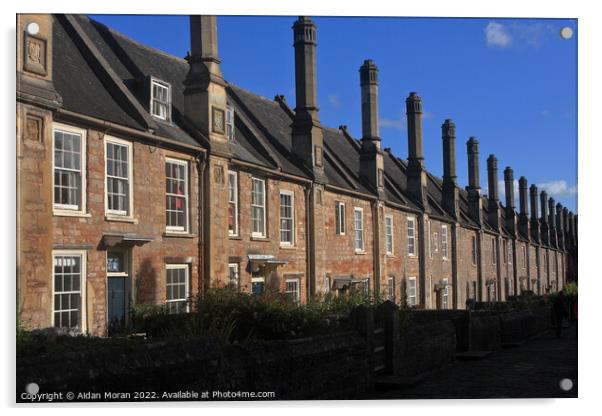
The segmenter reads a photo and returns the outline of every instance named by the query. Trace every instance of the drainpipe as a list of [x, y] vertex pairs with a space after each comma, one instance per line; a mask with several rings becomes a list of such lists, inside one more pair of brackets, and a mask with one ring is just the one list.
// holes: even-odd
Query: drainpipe
[[197, 231], [198, 239], [198, 259], [197, 263], [198, 283], [198, 290], [200, 294], [204, 294], [204, 282], [205, 284], [204, 274], [205, 261], [204, 254], [204, 216], [204, 172], [206, 163], [204, 153], [199, 153], [197, 157], [198, 181], [198, 233]]
[[312, 191], [313, 184], [309, 184], [304, 188], [305, 194], [306, 222], [307, 223], [306, 230], [306, 266], [307, 270], [306, 277], [306, 302], [310, 301], [311, 293], [311, 283], [313, 272], [313, 267], [315, 263], [314, 242], [314, 223], [315, 221], [312, 208], [313, 199], [312, 196], [313, 192]]

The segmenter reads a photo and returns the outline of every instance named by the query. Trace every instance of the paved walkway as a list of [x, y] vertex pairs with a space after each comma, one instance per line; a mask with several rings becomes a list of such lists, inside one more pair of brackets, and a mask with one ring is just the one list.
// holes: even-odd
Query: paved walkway
[[[553, 333], [549, 332], [537, 339], [529, 341], [520, 346], [496, 351], [486, 358], [478, 361], [457, 361], [437, 372], [427, 376], [418, 385], [371, 393], [367, 399], [381, 399], [490, 398], [552, 398], [577, 397], [577, 353], [576, 324], [569, 328], [564, 328], [561, 339], [557, 339]], [[568, 392], [560, 389], [560, 381], [566, 378], [571, 379], [574, 387]]]

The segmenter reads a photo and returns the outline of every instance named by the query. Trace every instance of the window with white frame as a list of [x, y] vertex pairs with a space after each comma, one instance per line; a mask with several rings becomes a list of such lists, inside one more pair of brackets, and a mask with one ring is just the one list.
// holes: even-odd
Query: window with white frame
[[409, 277], [408, 280], [407, 294], [408, 302], [408, 306], [416, 306], [417, 304], [417, 294], [416, 277]]
[[507, 250], [508, 254], [507, 253], [508, 260], [508, 264], [510, 264], [510, 266], [513, 262], [513, 246], [512, 241], [510, 241], [507, 246]]
[[433, 249], [434, 253], [439, 252], [439, 233], [435, 232], [434, 232], [432, 236]]
[[86, 255], [85, 251], [53, 251], [53, 326], [61, 328], [69, 328], [81, 331], [85, 331], [85, 277]]
[[231, 287], [235, 288], [239, 288], [239, 264], [237, 263], [229, 263], [228, 265], [229, 279], [228, 283]]
[[476, 236], [473, 235], [472, 238], [472, 257], [471, 255], [472, 260], [472, 264], [475, 265], [477, 264], [477, 240]]
[[285, 293], [296, 303], [300, 302], [299, 282], [299, 278], [287, 278], [285, 281]]
[[449, 307], [449, 288], [448, 279], [446, 278], [442, 280], [443, 287], [442, 292], [442, 308], [444, 309], [448, 309]]
[[54, 174], [53, 172], [54, 204], [54, 210], [64, 210], [74, 212], [85, 212], [85, 179], [86, 175], [85, 162], [86, 134], [85, 130], [65, 125], [55, 124], [53, 130]]
[[354, 211], [354, 215], [355, 247], [355, 252], [364, 252], [364, 236], [363, 213], [363, 209], [355, 206]]
[[394, 276], [389, 276], [387, 282], [387, 299], [394, 302], [395, 300], [395, 280]]
[[237, 172], [233, 171], [229, 171], [228, 174], [228, 232], [230, 236], [237, 236], [238, 234], [238, 176]]
[[266, 202], [265, 187], [265, 180], [253, 177], [252, 179], [251, 200], [251, 209], [252, 237], [266, 237], [266, 217], [265, 206]]
[[106, 207], [107, 213], [116, 215], [127, 216], [131, 216], [132, 188], [132, 182], [131, 178], [132, 172], [132, 143], [114, 138], [107, 138], [105, 141], [106, 185]]
[[337, 235], [344, 235], [346, 230], [345, 229], [345, 203], [338, 201], [335, 204], [335, 226]]
[[497, 239], [493, 238], [491, 240], [491, 252], [492, 264], [494, 265], [496, 264], [497, 256], [496, 244], [496, 240]]
[[412, 256], [416, 256], [416, 221], [415, 217], [407, 217], [407, 237], [408, 251], [408, 255]]
[[151, 114], [156, 117], [163, 120], [169, 121], [171, 114], [171, 86], [167, 83], [153, 79], [151, 81]]
[[280, 241], [281, 245], [287, 245], [289, 246], [294, 244], [294, 196], [293, 192], [287, 191], [280, 191]]
[[172, 159], [167, 159], [165, 164], [166, 186], [166, 225], [168, 230], [175, 231], [188, 231], [188, 202], [189, 198], [188, 193], [188, 162]]
[[393, 255], [394, 246], [393, 225], [393, 216], [387, 215], [385, 218], [385, 234], [386, 250], [386, 254]]
[[185, 264], [168, 264], [166, 267], [166, 304], [168, 313], [181, 313], [188, 312], [189, 282], [189, 265]]
[[226, 136], [229, 141], [234, 141], [235, 137], [234, 120], [234, 110], [233, 108], [228, 106], [226, 109], [225, 116]]
[[443, 225], [441, 230], [442, 236], [441, 247], [443, 260], [448, 259], [448, 229], [447, 225]]

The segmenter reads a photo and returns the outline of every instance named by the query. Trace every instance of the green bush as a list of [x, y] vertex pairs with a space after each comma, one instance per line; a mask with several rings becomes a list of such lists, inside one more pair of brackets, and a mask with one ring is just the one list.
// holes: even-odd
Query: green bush
[[284, 293], [265, 292], [260, 295], [250, 295], [227, 287], [209, 289], [203, 296], [192, 301], [192, 312], [183, 314], [169, 315], [164, 308], [150, 307], [140, 307], [133, 311], [134, 332], [143, 332], [153, 338], [184, 338], [213, 337], [229, 343], [241, 343], [250, 340], [266, 340], [299, 338], [331, 333], [335, 330], [348, 329], [347, 317], [352, 310], [360, 305], [373, 307], [380, 301], [365, 294], [358, 293], [345, 296], [337, 296], [333, 294], [317, 295], [310, 300], [307, 305], [299, 305]]

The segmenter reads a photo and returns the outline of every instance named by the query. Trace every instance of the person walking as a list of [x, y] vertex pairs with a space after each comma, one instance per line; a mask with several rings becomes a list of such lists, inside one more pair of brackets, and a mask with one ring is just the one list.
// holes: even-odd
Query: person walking
[[563, 291], [561, 289], [558, 294], [552, 305], [553, 313], [555, 318], [556, 326], [556, 337], [559, 338], [561, 337], [562, 323], [563, 319], [568, 313], [566, 303], [566, 299]]

